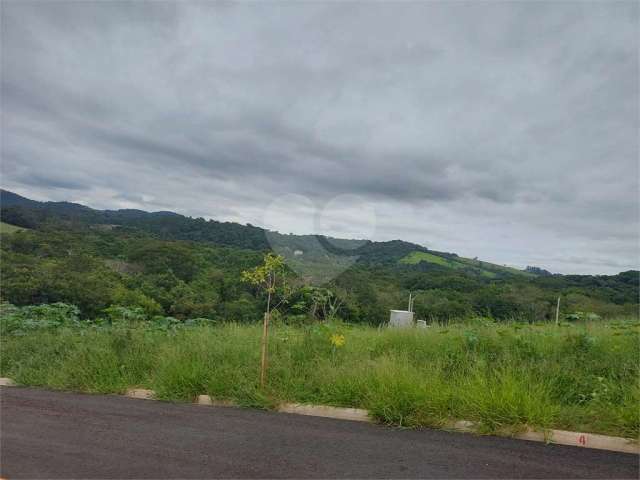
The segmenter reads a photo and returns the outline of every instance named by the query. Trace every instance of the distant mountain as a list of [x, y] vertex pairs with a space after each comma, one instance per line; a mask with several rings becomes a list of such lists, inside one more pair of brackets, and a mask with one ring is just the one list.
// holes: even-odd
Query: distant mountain
[[404, 268], [424, 270], [453, 269], [485, 277], [493, 278], [501, 276], [522, 275], [534, 276], [534, 272], [528, 272], [485, 262], [463, 258], [451, 253], [433, 251], [416, 244], [399, 240], [376, 242], [368, 240], [340, 239], [315, 235], [285, 235], [248, 224], [244, 225], [232, 222], [222, 222], [189, 217], [172, 212], [148, 212], [136, 209], [98, 210], [79, 204], [67, 202], [41, 202], [32, 200], [6, 190], [0, 190], [0, 205], [2, 222], [26, 228], [41, 228], [52, 224], [73, 227], [108, 225], [112, 228], [136, 229], [166, 240], [183, 240], [212, 243], [261, 251], [272, 249], [300, 264], [316, 266], [331, 263], [342, 266], [346, 260], [376, 265], [388, 265]]
[[0, 207], [23, 206], [40, 206], [42, 202], [35, 201], [6, 190], [0, 189]]

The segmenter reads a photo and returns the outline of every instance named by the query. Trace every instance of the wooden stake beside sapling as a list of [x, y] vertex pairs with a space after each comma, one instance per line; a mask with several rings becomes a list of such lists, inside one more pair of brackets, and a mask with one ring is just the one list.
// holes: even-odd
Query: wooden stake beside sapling
[[253, 269], [242, 272], [242, 280], [255, 286], [267, 295], [267, 302], [263, 320], [263, 330], [261, 344], [261, 357], [260, 386], [264, 387], [268, 365], [268, 334], [271, 311], [275, 309], [283, 303], [288, 296], [288, 290], [286, 282], [286, 271], [283, 257], [269, 253], [265, 255], [263, 264]]

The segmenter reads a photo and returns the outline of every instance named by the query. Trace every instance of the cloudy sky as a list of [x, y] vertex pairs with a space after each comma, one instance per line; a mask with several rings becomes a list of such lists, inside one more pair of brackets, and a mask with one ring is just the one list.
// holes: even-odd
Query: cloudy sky
[[639, 266], [638, 154], [639, 104], [639, 4], [635, 2], [392, 3], [294, 2], [262, 3], [79, 2], [71, 3], [2, 1], [2, 186], [34, 199], [75, 201], [97, 208], [140, 208], [256, 224], [294, 233], [320, 233], [381, 240], [400, 238], [437, 249], [515, 266], [536, 265], [561, 273], [612, 273]]

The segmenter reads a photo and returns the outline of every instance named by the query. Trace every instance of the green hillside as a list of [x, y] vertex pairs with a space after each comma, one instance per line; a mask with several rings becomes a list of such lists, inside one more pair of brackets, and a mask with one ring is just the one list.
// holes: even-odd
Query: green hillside
[[[0, 299], [20, 306], [62, 302], [76, 305], [84, 318], [96, 318], [113, 307], [141, 308], [149, 318], [165, 314], [180, 320], [195, 318], [247, 321], [259, 320], [265, 298], [241, 280], [241, 270], [256, 266], [270, 249], [286, 257], [292, 297], [279, 308], [281, 316], [299, 323], [328, 316], [330, 299], [337, 315], [347, 322], [381, 324], [388, 320], [389, 310], [405, 307], [409, 290], [416, 295], [414, 307], [418, 318], [444, 322], [485, 316], [497, 320], [541, 321], [554, 319], [558, 296], [562, 296], [561, 315], [588, 312], [607, 318], [638, 314], [638, 271], [630, 271], [611, 276], [555, 275], [541, 270], [539, 275], [430, 249], [400, 240], [384, 242], [338, 239], [312, 235], [283, 235], [250, 225], [188, 217], [169, 212], [146, 212], [138, 210], [97, 210], [68, 202], [37, 202], [0, 190], [2, 221], [0, 249], [2, 263]], [[17, 225], [26, 229], [20, 235], [12, 234]]]
[[436, 255], [426, 252], [414, 251], [409, 254], [400, 260], [401, 263], [408, 264], [417, 264], [424, 261], [424, 262], [433, 263], [438, 265], [445, 266], [453, 268], [462, 268], [465, 266], [459, 262], [452, 261]]
[[421, 251], [413, 251], [400, 260], [400, 264], [413, 265], [417, 265], [424, 262], [458, 270], [463, 270], [475, 272], [487, 278], [494, 278], [501, 274], [505, 274], [520, 275], [530, 277], [534, 277], [535, 275], [515, 268], [504, 266], [482, 261], [460, 257], [449, 254], [438, 254]]
[[518, 270], [462, 258], [450, 253], [430, 252], [420, 245], [399, 240], [376, 242], [369, 240], [341, 239], [315, 235], [303, 235], [283, 234], [250, 225], [188, 217], [171, 212], [147, 212], [139, 210], [95, 210], [83, 205], [66, 202], [38, 202], [1, 189], [0, 198], [2, 218], [5, 222], [29, 228], [37, 229], [45, 225], [64, 225], [68, 227], [117, 228], [145, 232], [159, 239], [202, 242], [260, 251], [272, 250], [282, 255], [306, 277], [310, 277], [319, 282], [344, 270], [345, 266], [355, 263], [370, 265], [398, 266], [399, 262], [405, 265], [417, 265], [423, 261], [487, 278], [522, 273]]
[[13, 225], [3, 222], [0, 221], [0, 233], [8, 234], [23, 230], [25, 230], [25, 228]]
[[500, 265], [495, 264], [488, 262], [461, 257], [459, 257], [458, 261], [468, 265], [474, 266], [482, 269], [488, 272], [493, 273], [507, 273], [525, 276], [530, 277], [535, 277], [535, 275], [526, 271], [517, 269], [517, 268]]

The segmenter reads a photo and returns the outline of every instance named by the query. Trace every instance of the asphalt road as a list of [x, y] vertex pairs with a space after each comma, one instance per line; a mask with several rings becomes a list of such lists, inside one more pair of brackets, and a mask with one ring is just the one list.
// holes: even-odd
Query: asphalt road
[[390, 478], [639, 478], [638, 456], [634, 455], [490, 437], [483, 437], [432, 430], [408, 431], [362, 423], [253, 410], [168, 403], [113, 396], [75, 394], [12, 387], [0, 389], [0, 476], [5, 479], [32, 478]]

